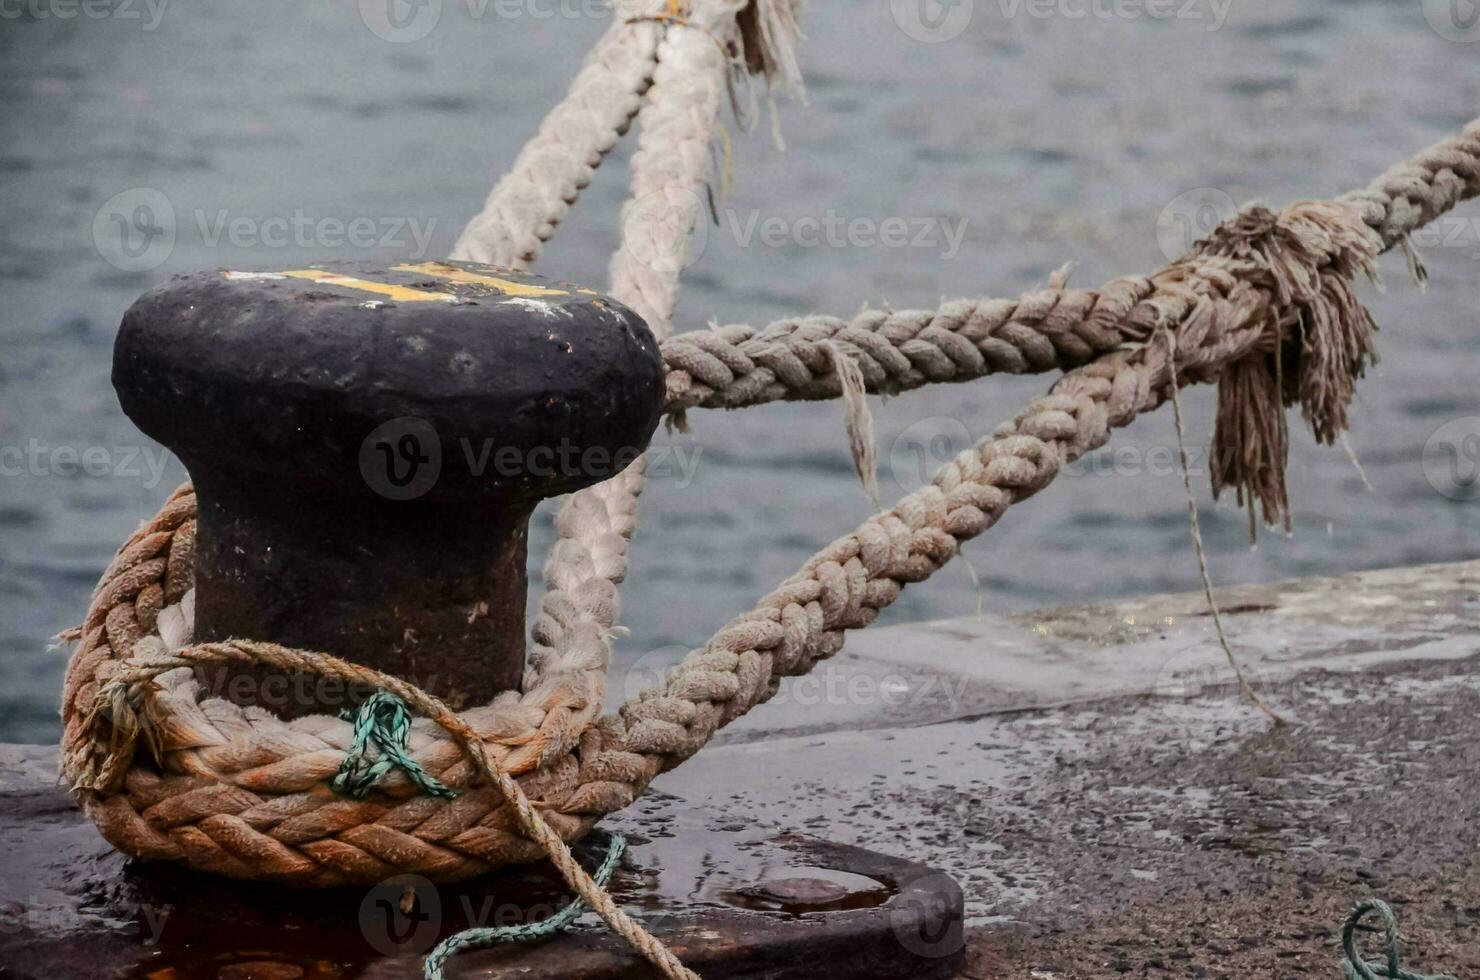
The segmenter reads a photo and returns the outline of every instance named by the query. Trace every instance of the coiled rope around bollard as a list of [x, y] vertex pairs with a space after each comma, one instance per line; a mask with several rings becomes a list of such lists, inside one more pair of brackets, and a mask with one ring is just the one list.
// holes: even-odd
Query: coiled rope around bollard
[[[263, 664], [289, 673], [307, 673], [379, 689], [357, 714], [355, 742], [338, 768], [341, 776], [376, 770], [379, 762], [366, 766], [364, 757], [371, 743], [388, 752], [391, 764], [380, 770], [380, 775], [405, 766], [404, 738], [409, 731], [408, 706], [446, 730], [482, 777], [495, 786], [512, 807], [522, 832], [539, 846], [567, 884], [618, 935], [671, 980], [700, 980], [697, 974], [685, 967], [671, 950], [626, 914], [603, 886], [579, 865], [565, 842], [537, 812], [517, 782], [485, 752], [481, 736], [443, 702], [402, 679], [325, 654], [251, 641], [227, 641], [197, 645], [186, 650], [149, 656], [127, 664], [100, 694], [100, 703], [106, 703], [123, 718], [143, 706], [147, 693], [161, 674], [205, 664]], [[490, 934], [481, 931], [450, 946], [436, 962], [438, 967], [454, 952], [493, 940]], [[452, 793], [411, 763], [418, 784], [435, 782], [438, 796]], [[579, 908], [570, 913], [571, 920], [580, 913]], [[358, 783], [359, 779], [347, 778], [346, 783]]]
[[[399, 768], [427, 795], [451, 797], [455, 792], [425, 772], [404, 750], [410, 729], [410, 716], [404, 701], [394, 694], [378, 690], [354, 712], [355, 739], [331, 785], [335, 790], [363, 800], [382, 775]], [[437, 945], [424, 960], [424, 980], [443, 980], [446, 961], [459, 953], [503, 943], [525, 943], [550, 938], [573, 923], [588, 907], [579, 895], [555, 913], [542, 921], [501, 927], [474, 927], [453, 935]], [[595, 830], [593, 835], [606, 842], [606, 856], [591, 877], [596, 887], [604, 889], [618, 865], [627, 845], [624, 836]], [[377, 750], [377, 756], [371, 759], [371, 746]]]

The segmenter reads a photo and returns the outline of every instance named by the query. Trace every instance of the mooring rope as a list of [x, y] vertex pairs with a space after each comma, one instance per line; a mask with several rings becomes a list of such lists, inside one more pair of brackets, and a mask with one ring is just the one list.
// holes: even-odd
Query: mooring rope
[[[1263, 503], [1267, 516], [1285, 515], [1283, 407], [1300, 401], [1319, 438], [1340, 437], [1353, 384], [1370, 352], [1370, 323], [1351, 287], [1380, 251], [1480, 189], [1480, 122], [1351, 195], [1274, 212], [1250, 208], [1185, 257], [1146, 279], [1120, 279], [1095, 295], [1056, 287], [1008, 306], [981, 299], [959, 313], [959, 330], [930, 315], [910, 334], [882, 319], [878, 330], [793, 331], [800, 346], [689, 345], [699, 352], [681, 365], [666, 352], [670, 405], [753, 404], [782, 387], [807, 397], [915, 386], [915, 379], [953, 380], [992, 364], [1074, 368], [999, 433], [940, 469], [933, 481], [815, 555], [800, 571], [685, 660], [661, 685], [598, 719], [643, 464], [571, 498], [560, 511], [524, 687], [459, 716], [413, 685], [318, 653], [244, 641], [190, 646], [196, 500], [188, 485], [126, 543], [98, 585], [65, 681], [63, 772], [104, 837], [123, 851], [234, 876], [316, 886], [376, 881], [405, 870], [448, 881], [470, 878], [499, 865], [548, 856], [579, 897], [668, 977], [695, 976], [596, 885], [564, 844], [637, 797], [657, 774], [690, 757], [721, 727], [772, 696], [782, 676], [804, 672], [841, 647], [846, 630], [866, 626], [911, 583], [923, 580], [1074, 460], [1184, 384], [1212, 381], [1232, 370], [1243, 380], [1220, 391], [1218, 480]], [[647, 40], [657, 45], [632, 194], [679, 210], [660, 235], [647, 216], [634, 216], [636, 254], [646, 245], [662, 262], [613, 261], [611, 293], [648, 316], [661, 340], [671, 327], [688, 228], [698, 215], [727, 63], [715, 37], [769, 75], [795, 67], [793, 0], [696, 0], [679, 21], [627, 23], [621, 69], [597, 68], [621, 90], [600, 110], [594, 140], [558, 138], [544, 128], [526, 151], [552, 155], [550, 186], [529, 191], [513, 179], [490, 195], [489, 255], [532, 258], [630, 116], [631, 93], [647, 84]], [[390, 712], [364, 729], [327, 714], [287, 721], [207, 696], [191, 668], [207, 663], [262, 663], [284, 671], [346, 676], [401, 698], [422, 720]], [[365, 786], [363, 757], [389, 743], [425, 774], [421, 782], [404, 766], [384, 767], [360, 800], [327, 797], [323, 790], [342, 771], [346, 788]], [[1176, 346], [1146, 343], [1159, 328], [1175, 332]], [[455, 800], [425, 794], [425, 779], [456, 793]], [[134, 761], [141, 744], [156, 764]], [[855, 366], [863, 384], [842, 384]]]
[[[330, 806], [312, 791], [332, 779], [354, 737], [349, 723], [325, 714], [287, 722], [210, 697], [189, 671], [156, 675], [136, 704], [114, 702], [117, 679], [169, 646], [189, 644], [188, 617], [179, 611], [192, 583], [195, 500], [187, 486], [127, 542], [103, 579], [81, 629], [64, 688], [64, 773], [107, 839], [130, 854], [180, 861], [223, 874], [324, 885], [373, 880], [410, 868], [446, 880], [471, 877], [499, 864], [538, 858], [496, 789], [476, 790], [477, 775], [453, 740], [413, 724], [407, 752], [441, 783], [464, 791], [453, 810], [393, 772], [363, 804]], [[925, 580], [1015, 503], [1045, 487], [1066, 463], [1103, 443], [1111, 431], [1167, 399], [1171, 372], [1165, 344], [1127, 346], [1070, 373], [996, 435], [944, 466], [932, 482], [823, 550], [750, 612], [732, 621], [654, 690], [629, 701], [617, 715], [596, 719], [604, 665], [599, 656], [463, 715], [505, 772], [525, 780], [562, 836], [574, 839], [598, 818], [635, 800], [655, 775], [692, 755], [720, 727], [772, 696], [781, 676], [803, 672], [841, 647], [845, 631], [865, 626], [910, 583]], [[1177, 384], [1212, 381], [1233, 361], [1273, 349], [1275, 330], [1331, 312], [1284, 305], [1267, 272], [1239, 258], [1198, 254], [1155, 274], [1155, 306], [1176, 336]], [[1333, 295], [1331, 281], [1350, 279], [1382, 245], [1350, 207], [1296, 205], [1276, 219], [1323, 245], [1290, 254], [1320, 272], [1312, 301]], [[1480, 124], [1471, 124], [1463, 156], [1432, 168], [1424, 198], [1442, 203], [1406, 211], [1429, 217], [1480, 189]], [[573, 594], [595, 608], [613, 599], [594, 563]], [[132, 761], [141, 744], [164, 769]]]
[[[331, 786], [335, 790], [363, 800], [379, 778], [395, 768], [401, 770], [428, 796], [454, 796], [455, 792], [428, 775], [405, 751], [410, 728], [410, 715], [402, 698], [386, 691], [377, 691], [354, 712], [355, 738]], [[443, 980], [446, 961], [459, 953], [498, 944], [531, 942], [550, 937], [572, 924], [588, 907], [579, 895], [551, 916], [539, 921], [501, 927], [473, 927], [453, 935], [438, 944], [424, 959], [424, 980]], [[591, 879], [598, 888], [605, 889], [627, 845], [623, 836], [594, 829], [591, 836], [606, 843], [606, 856]], [[377, 748], [379, 757], [371, 759], [370, 746]]]
[[[1423, 974], [1401, 969], [1397, 918], [1388, 904], [1380, 899], [1367, 899], [1357, 904], [1348, 915], [1342, 930], [1342, 944], [1345, 957], [1341, 964], [1345, 980], [1442, 980], [1456, 980], [1447, 974]], [[1383, 920], [1384, 940], [1384, 961], [1380, 963], [1365, 961], [1357, 949], [1355, 933], [1362, 918], [1375, 911]]]
[[[738, 408], [778, 401], [838, 398], [842, 390], [826, 345], [831, 341], [847, 344], [871, 394], [895, 394], [934, 383], [967, 381], [995, 373], [1035, 373], [1073, 369], [1128, 343], [1145, 342], [1160, 320], [1152, 278], [1124, 275], [1096, 290], [1051, 288], [1029, 292], [1015, 300], [973, 297], [950, 300], [933, 310], [885, 310], [866, 308], [848, 320], [816, 313], [779, 319], [763, 327], [735, 324], [679, 333], [662, 345], [667, 372], [667, 412], [677, 415], [691, 408]], [[1473, 123], [1462, 135], [1437, 143], [1408, 161], [1396, 165], [1366, 187], [1337, 197], [1339, 203], [1353, 204], [1387, 249], [1403, 244], [1415, 279], [1424, 280], [1423, 268], [1405, 239], [1461, 199], [1473, 174], [1475, 130]]]
[[546, 115], [535, 137], [527, 142], [508, 171], [491, 190], [481, 212], [468, 222], [454, 246], [450, 258], [521, 269], [532, 263], [640, 109], [657, 63], [657, 48], [662, 35], [661, 26], [644, 18], [662, 8], [667, 0], [623, 0], [615, 5], [613, 22], [588, 55], [563, 100]]
[[[123, 665], [99, 694], [99, 703], [116, 714], [116, 723], [139, 725], [154, 685], [170, 672], [206, 664], [266, 665], [289, 673], [308, 674], [340, 680], [349, 685], [371, 687], [384, 696], [376, 708], [360, 713], [364, 728], [372, 733], [366, 740], [402, 747], [407, 728], [402, 723], [408, 705], [446, 731], [476, 771], [508, 801], [523, 835], [536, 843], [579, 898], [597, 913], [608, 926], [671, 980], [699, 980], [698, 975], [687, 969], [670, 950], [618, 906], [612, 896], [581, 867], [562, 838], [539, 813], [515, 779], [487, 755], [481, 735], [439, 699], [396, 677], [328, 655], [264, 642], [228, 641], [202, 644], [174, 652], [156, 649]], [[343, 763], [357, 768], [353, 744]]]

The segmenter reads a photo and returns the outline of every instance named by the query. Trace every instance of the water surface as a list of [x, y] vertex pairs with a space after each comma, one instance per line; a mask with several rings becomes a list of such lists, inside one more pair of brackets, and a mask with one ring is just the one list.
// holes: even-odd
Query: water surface
[[[110, 345], [121, 314], [138, 294], [175, 273], [210, 267], [268, 268], [325, 259], [439, 257], [566, 84], [606, 22], [580, 2], [481, 5], [445, 0], [436, 26], [420, 40], [391, 44], [368, 29], [356, 3], [200, 0], [103, 18], [0, 18], [0, 351], [0, 657], [0, 740], [52, 740], [64, 657], [46, 638], [81, 618], [94, 581], [115, 548], [184, 476], [120, 414], [109, 381]], [[1066, 260], [1081, 285], [1162, 265], [1164, 245], [1226, 203], [1329, 195], [1364, 183], [1389, 164], [1462, 125], [1480, 106], [1480, 44], [1446, 40], [1418, 2], [1234, 2], [1219, 24], [1209, 3], [1185, 18], [1037, 15], [1009, 0], [977, 1], [958, 37], [924, 44], [899, 28], [900, 3], [817, 2], [806, 15], [810, 104], [783, 106], [784, 154], [760, 130], [734, 136], [734, 183], [687, 279], [680, 330], [816, 310], [848, 314], [864, 302], [923, 307], [955, 294], [1011, 295], [1042, 283]], [[1293, 540], [1269, 533], [1250, 551], [1241, 513], [1202, 501], [1214, 577], [1227, 583], [1475, 556], [1480, 549], [1480, 504], [1437, 491], [1422, 466], [1424, 444], [1480, 433], [1475, 354], [1480, 332], [1480, 209], [1470, 207], [1443, 226], [1424, 253], [1432, 277], [1425, 297], [1408, 283], [1400, 257], [1383, 260], [1388, 291], [1362, 290], [1381, 324], [1382, 363], [1361, 387], [1351, 439], [1371, 488], [1343, 454], [1295, 436], [1290, 479], [1298, 528]], [[691, 434], [658, 436], [671, 464], [646, 495], [628, 583], [618, 665], [677, 658], [871, 511], [849, 462], [837, 403], [693, 414]], [[1114, 444], [967, 548], [977, 580], [959, 563], [904, 596], [880, 621], [897, 622], [1197, 585], [1167, 412], [1140, 421]], [[1026, 376], [929, 389], [874, 404], [886, 497], [901, 493], [1045, 388], [1050, 379]], [[547, 274], [602, 284], [625, 182], [629, 140], [609, 160], [538, 267]], [[108, 246], [111, 214], [127, 218], [161, 194], [175, 214], [176, 241], [161, 262], [140, 270]], [[911, 244], [834, 243], [807, 228], [904, 220]], [[1189, 395], [1189, 435], [1201, 446], [1210, 434], [1210, 390]], [[533, 574], [550, 537], [548, 510], [534, 527]]]

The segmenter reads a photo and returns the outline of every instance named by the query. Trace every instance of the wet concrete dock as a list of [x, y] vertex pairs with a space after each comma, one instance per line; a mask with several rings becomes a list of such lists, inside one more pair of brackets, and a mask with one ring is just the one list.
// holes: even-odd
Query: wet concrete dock
[[1218, 591], [1231, 641], [1255, 687], [1293, 723], [1281, 730], [1239, 699], [1199, 593], [865, 630], [815, 677], [726, 731], [694, 761], [659, 779], [658, 787], [747, 819], [782, 820], [821, 836], [921, 861], [955, 876], [966, 894], [970, 977], [1243, 977], [1336, 976], [1339, 927], [1352, 903], [1369, 895], [1387, 898], [1401, 918], [1407, 968], [1469, 976], [1480, 967], [1480, 564], [1467, 561]]
[[[820, 933], [829, 917], [893, 909], [819, 958], [789, 952], [744, 975], [842, 977], [879, 975], [880, 937], [916, 957], [907, 975], [1035, 978], [1336, 976], [1340, 922], [1353, 902], [1370, 894], [1391, 901], [1401, 918], [1407, 968], [1467, 976], [1480, 964], [1480, 561], [1220, 590], [1231, 639], [1256, 687], [1292, 724], [1278, 729], [1238, 698], [1199, 595], [1176, 595], [868, 630], [850, 637], [847, 650], [726, 731], [696, 758], [658, 781], [661, 794], [615, 821], [639, 835], [623, 898], [646, 914], [645, 897], [662, 892], [670, 905], [785, 918], [788, 904], [854, 894], [859, 908], [816, 911], [789, 924]], [[42, 808], [46, 820], [69, 819], [46, 782], [53, 756], [49, 747], [7, 747], [0, 755], [0, 800]], [[462, 965], [478, 976], [539, 969], [558, 948], [588, 956], [589, 976], [624, 975], [597, 929], [540, 949], [498, 951]], [[0, 831], [10, 885], [47, 899], [72, 887], [32, 836]], [[8, 975], [26, 976], [41, 947], [21, 931], [53, 925], [7, 906], [0, 956]], [[900, 932], [900, 915], [931, 914], [930, 895], [952, 897], [964, 894], [966, 957], [951, 932]], [[710, 973], [733, 947], [694, 932], [685, 953]], [[135, 883], [92, 887], [76, 909], [105, 909]], [[399, 976], [404, 964], [359, 962], [329, 976]], [[726, 892], [724, 866], [770, 884]], [[815, 867], [884, 884], [876, 895], [853, 878], [796, 873]], [[614, 692], [643, 680], [641, 660], [632, 674], [613, 677]], [[688, 842], [693, 865], [668, 848], [671, 840]], [[265, 923], [252, 931], [266, 948], [277, 942]], [[916, 897], [903, 904], [887, 892], [904, 884]], [[741, 918], [726, 943], [755, 925]], [[71, 823], [79, 848], [90, 829]], [[93, 839], [90, 860], [107, 860]]]

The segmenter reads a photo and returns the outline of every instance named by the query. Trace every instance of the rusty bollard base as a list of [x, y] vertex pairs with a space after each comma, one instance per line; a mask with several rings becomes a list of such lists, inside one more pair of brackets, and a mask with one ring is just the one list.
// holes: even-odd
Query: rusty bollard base
[[[37, 767], [27, 779], [8, 778], [0, 796], [0, 849], [8, 856], [0, 873], [0, 973], [15, 980], [97, 977], [144, 980], [420, 980], [421, 958], [439, 940], [472, 925], [510, 925], [546, 917], [569, 899], [549, 867], [519, 867], [459, 886], [436, 886], [416, 875], [399, 875], [373, 887], [307, 893], [212, 878], [175, 867], [131, 863], [108, 847]], [[707, 980], [766, 977], [772, 980], [928, 980], [953, 976], [963, 957], [962, 893], [950, 876], [910, 862], [757, 824], [655, 793], [603, 824], [628, 836], [632, 848], [610, 886], [617, 900]], [[470, 952], [451, 961], [449, 977], [489, 979], [516, 975], [527, 980], [614, 980], [654, 975], [636, 954], [589, 915], [583, 924], [547, 943]], [[591, 868], [601, 857], [582, 844], [576, 851]]]

